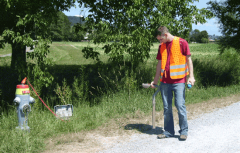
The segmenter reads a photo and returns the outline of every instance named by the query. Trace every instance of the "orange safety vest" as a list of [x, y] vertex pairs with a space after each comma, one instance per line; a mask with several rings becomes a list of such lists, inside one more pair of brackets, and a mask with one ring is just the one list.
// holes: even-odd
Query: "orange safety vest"
[[[180, 38], [178, 37], [174, 37], [171, 48], [170, 57], [170, 75], [171, 79], [179, 79], [183, 78], [189, 74], [188, 68], [186, 60], [186, 56], [182, 55], [180, 47], [180, 41], [179, 43]], [[161, 65], [161, 72], [160, 81], [162, 81], [163, 76], [165, 69], [165, 68], [167, 61], [167, 53], [166, 44], [164, 43], [161, 44], [160, 53], [162, 58]]]

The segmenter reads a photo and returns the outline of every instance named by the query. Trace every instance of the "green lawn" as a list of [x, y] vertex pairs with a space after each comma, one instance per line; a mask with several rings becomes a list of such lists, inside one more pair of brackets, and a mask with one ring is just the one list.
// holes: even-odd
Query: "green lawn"
[[[48, 56], [50, 58], [52, 58], [54, 63], [57, 64], [77, 65], [94, 63], [94, 61], [90, 59], [84, 59], [83, 57], [83, 53], [80, 51], [85, 47], [90, 46], [94, 48], [95, 51], [99, 51], [100, 55], [100, 59], [103, 61], [107, 61], [108, 57], [104, 54], [104, 52], [102, 48], [104, 44], [96, 45], [92, 44], [94, 43], [86, 42], [53, 42], [50, 46], [50, 52]], [[199, 56], [212, 55], [216, 55], [219, 53], [217, 48], [217, 44], [214, 44], [210, 43], [208, 44], [189, 44], [190, 50], [192, 54], [192, 56], [198, 58]], [[150, 51], [151, 58], [156, 56], [159, 44], [160, 43], [154, 43]], [[6, 43], [6, 47], [4, 49], [0, 49], [0, 55], [10, 54], [11, 52], [11, 45], [7, 44]]]
[[100, 59], [103, 61], [107, 61], [108, 57], [103, 53], [102, 45], [96, 46], [98, 45], [93, 45], [92, 43], [84, 42], [63, 42], [65, 43], [57, 42], [53, 42], [50, 46], [50, 53], [48, 56], [48, 57], [53, 59], [54, 64], [59, 65], [63, 65], [61, 64], [68, 65], [76, 65], [87, 64], [91, 64], [95, 63], [95, 61], [91, 59], [85, 59], [81, 50], [85, 47], [90, 46], [94, 47], [95, 51], [99, 51], [100, 53]]
[[0, 48], [0, 56], [3, 55], [12, 53], [12, 48], [10, 44], [5, 44], [5, 48], [3, 49]]

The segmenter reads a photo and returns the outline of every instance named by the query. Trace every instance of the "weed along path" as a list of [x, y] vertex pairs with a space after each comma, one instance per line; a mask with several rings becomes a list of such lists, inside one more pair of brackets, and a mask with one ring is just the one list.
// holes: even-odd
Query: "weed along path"
[[[189, 130], [189, 135], [186, 141], [179, 141], [177, 111], [174, 106], [174, 111], [175, 137], [166, 139], [157, 139], [157, 135], [162, 132], [163, 124], [163, 112], [156, 112], [156, 130], [151, 130], [151, 115], [146, 116], [138, 110], [134, 118], [124, 118], [114, 119], [98, 128], [94, 130], [82, 132], [80, 133], [66, 134], [59, 137], [50, 139], [46, 142], [47, 146], [45, 153], [49, 152], [84, 152], [88, 153], [92, 152], [109, 153], [120, 153], [124, 152], [131, 153], [149, 152], [154, 153], [164, 153], [177, 152], [181, 153], [192, 152], [201, 153], [210, 152], [214, 153], [223, 152], [233, 153], [240, 152], [240, 94], [227, 97], [215, 99], [201, 103], [187, 105]], [[71, 138], [72, 142], [64, 143], [64, 140], [60, 145], [58, 141]]]

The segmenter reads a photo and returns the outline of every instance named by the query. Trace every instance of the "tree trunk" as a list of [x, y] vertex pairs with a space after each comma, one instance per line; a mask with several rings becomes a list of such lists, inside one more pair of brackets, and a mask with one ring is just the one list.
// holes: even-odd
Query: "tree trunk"
[[12, 53], [11, 68], [13, 70], [20, 70], [20, 71], [25, 69], [26, 67], [26, 46], [24, 46], [20, 43], [14, 43], [10, 44], [12, 45]]

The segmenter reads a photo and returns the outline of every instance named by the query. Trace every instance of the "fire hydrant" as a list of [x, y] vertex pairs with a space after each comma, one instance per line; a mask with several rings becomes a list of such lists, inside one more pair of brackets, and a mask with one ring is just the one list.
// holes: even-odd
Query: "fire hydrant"
[[29, 86], [25, 84], [27, 78], [24, 78], [20, 84], [16, 86], [16, 96], [13, 102], [17, 107], [17, 113], [19, 126], [15, 128], [23, 130], [30, 131], [30, 129], [27, 123], [28, 123], [28, 114], [31, 110], [31, 108], [30, 104], [36, 103], [35, 102], [34, 98], [31, 97], [30, 94]]

